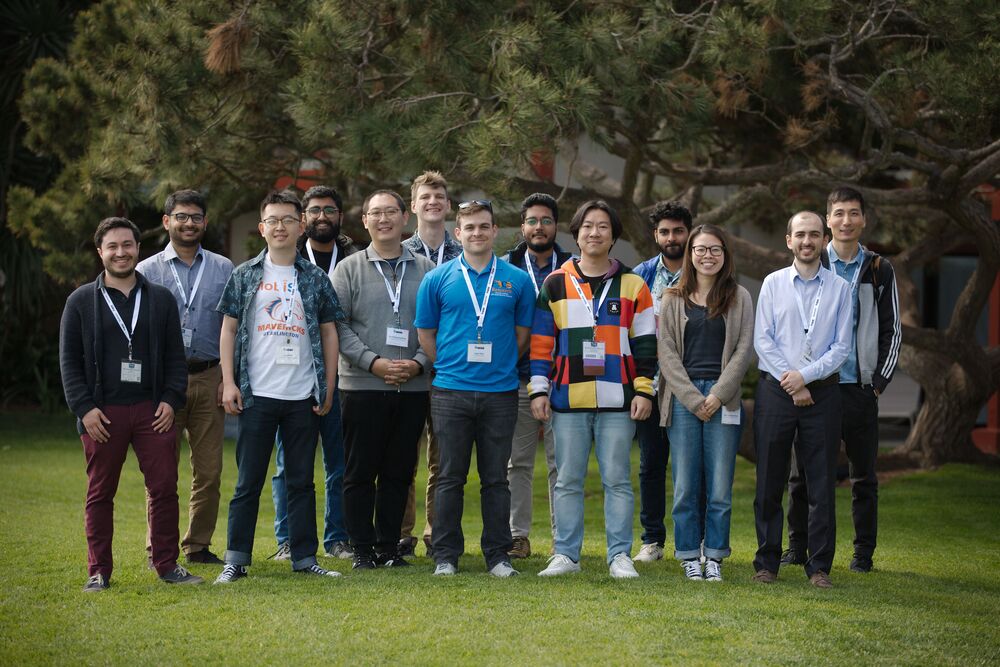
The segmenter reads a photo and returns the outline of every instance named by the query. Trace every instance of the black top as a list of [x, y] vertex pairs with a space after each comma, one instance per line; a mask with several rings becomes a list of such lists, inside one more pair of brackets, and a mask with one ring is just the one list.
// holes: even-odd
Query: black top
[[[313, 254], [316, 261], [316, 265], [325, 272], [329, 272], [330, 267], [333, 256], [332, 250], [329, 252], [317, 250], [313, 247]], [[343, 256], [338, 255], [338, 262]]]
[[[138, 320], [132, 336], [132, 359], [142, 364], [142, 378], [140, 383], [121, 382], [121, 362], [128, 358], [128, 346], [126, 337], [118, 325], [105, 300], [102, 296], [98, 305], [101, 310], [101, 338], [103, 342], [103, 358], [101, 366], [105, 405], [132, 405], [152, 398], [151, 362], [149, 336], [149, 290], [143, 290]], [[113, 288], [106, 289], [127, 329], [131, 326], [136, 297], [141, 288], [137, 285], [128, 296]]]
[[721, 361], [725, 338], [725, 321], [723, 317], [708, 318], [708, 311], [706, 307], [685, 305], [685, 313], [688, 319], [684, 331], [684, 350], [683, 365], [690, 379], [717, 379], [721, 373]]

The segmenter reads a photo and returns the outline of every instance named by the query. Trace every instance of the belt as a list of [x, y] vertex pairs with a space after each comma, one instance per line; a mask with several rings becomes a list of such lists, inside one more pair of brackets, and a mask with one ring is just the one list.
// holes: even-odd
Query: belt
[[208, 370], [216, 366], [220, 363], [220, 359], [211, 359], [213, 360], [201, 361], [187, 361], [187, 369], [189, 374], [197, 374]]
[[[836, 372], [825, 378], [818, 380], [816, 380], [806, 385], [806, 388], [811, 389], [835, 385], [839, 385], [839, 372]], [[780, 381], [775, 378], [769, 372], [763, 371], [760, 376], [767, 381], [780, 386]]]

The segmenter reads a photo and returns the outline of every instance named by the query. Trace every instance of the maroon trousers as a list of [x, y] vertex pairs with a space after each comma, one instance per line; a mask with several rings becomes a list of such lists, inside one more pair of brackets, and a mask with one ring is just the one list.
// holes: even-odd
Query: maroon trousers
[[168, 573], [175, 567], [179, 552], [179, 510], [177, 488], [178, 473], [176, 432], [173, 426], [167, 433], [158, 433], [152, 429], [155, 408], [150, 400], [129, 406], [106, 406], [102, 410], [111, 422], [106, 428], [111, 436], [106, 443], [98, 443], [85, 433], [81, 436], [87, 465], [88, 485], [85, 509], [85, 529], [88, 545], [88, 571], [90, 576], [100, 573], [109, 580], [113, 569], [112, 551], [114, 502], [128, 448], [131, 443], [144, 479], [149, 498], [148, 513], [153, 565], [158, 575]]

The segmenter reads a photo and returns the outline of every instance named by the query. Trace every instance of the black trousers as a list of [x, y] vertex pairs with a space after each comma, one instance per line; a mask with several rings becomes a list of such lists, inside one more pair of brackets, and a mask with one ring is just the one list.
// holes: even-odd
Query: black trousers
[[808, 485], [808, 525], [806, 574], [810, 576], [819, 571], [830, 573], [834, 555], [836, 532], [835, 501], [836, 463], [841, 434], [841, 398], [839, 386], [831, 385], [810, 388], [815, 405], [796, 407], [791, 398], [770, 375], [763, 372], [756, 391], [753, 425], [757, 451], [757, 476], [754, 506], [758, 548], [754, 561], [755, 570], [778, 571], [781, 553], [783, 525], [782, 497], [787, 483], [790, 458], [794, 446], [797, 459], [801, 462]]
[[[852, 517], [855, 531], [854, 544], [855, 555], [871, 559], [876, 548], [877, 524], [878, 482], [876, 471], [876, 461], [879, 443], [878, 438], [878, 400], [872, 387], [845, 383], [840, 385], [842, 405], [842, 435], [849, 463], [849, 474], [852, 485]], [[806, 552], [808, 503], [807, 498], [807, 485], [801, 466], [793, 459], [789, 482], [789, 501], [788, 514], [789, 548], [801, 553]]]
[[345, 447], [344, 506], [346, 528], [355, 550], [361, 553], [395, 553], [418, 452], [418, 443], [428, 411], [428, 392], [366, 391], [341, 391], [341, 408]]

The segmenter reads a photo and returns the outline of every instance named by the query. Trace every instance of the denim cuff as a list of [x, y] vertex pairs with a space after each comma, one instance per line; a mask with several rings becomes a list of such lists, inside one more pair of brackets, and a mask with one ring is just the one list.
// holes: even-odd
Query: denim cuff
[[701, 554], [701, 550], [699, 547], [698, 549], [690, 550], [685, 551], [675, 550], [674, 555], [675, 560], [687, 560], [700, 558]]
[[300, 559], [292, 562], [292, 567], [293, 571], [298, 571], [307, 569], [313, 565], [316, 565], [318, 562], [314, 554], [305, 558]]
[[227, 550], [224, 555], [223, 559], [227, 565], [249, 566], [252, 561], [252, 555], [249, 553], [230, 550]]
[[721, 549], [707, 548], [707, 546], [704, 550], [704, 555], [708, 558], [719, 560], [729, 557], [731, 554], [731, 549], [729, 548]]

